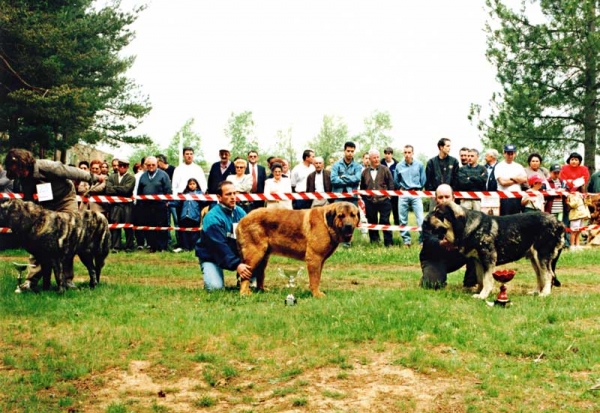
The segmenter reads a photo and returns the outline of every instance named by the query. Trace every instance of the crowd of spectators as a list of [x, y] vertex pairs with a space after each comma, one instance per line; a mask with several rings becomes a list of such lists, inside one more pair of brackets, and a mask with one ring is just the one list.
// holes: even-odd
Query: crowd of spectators
[[[564, 164], [554, 163], [545, 166], [543, 156], [538, 153], [528, 154], [526, 166], [516, 162], [517, 146], [512, 144], [504, 145], [502, 155], [494, 149], [485, 150], [482, 157], [477, 149], [462, 147], [458, 159], [451, 156], [451, 139], [443, 138], [437, 142], [437, 154], [424, 163], [416, 159], [414, 147], [408, 144], [403, 147], [403, 157], [394, 157], [394, 148], [384, 147], [382, 159], [376, 147], [364, 153], [358, 163], [355, 159], [356, 144], [346, 141], [340, 159], [325, 167], [324, 159], [309, 148], [302, 152], [302, 160], [290, 171], [288, 160], [271, 156], [263, 167], [257, 150], [249, 151], [246, 156], [232, 159], [229, 149], [219, 149], [219, 160], [210, 166], [208, 174], [194, 160], [194, 149], [188, 146], [182, 150], [183, 160], [180, 165], [170, 165], [165, 154], [150, 155], [131, 165], [128, 159], [116, 158], [109, 161], [94, 159], [80, 161], [76, 167], [100, 178], [93, 184], [83, 181], [73, 181], [76, 192], [81, 198], [78, 209], [91, 209], [104, 213], [112, 224], [132, 223], [138, 226], [195, 228], [201, 226], [202, 216], [215, 202], [196, 200], [164, 200], [158, 199], [111, 203], [89, 202], [88, 197], [96, 195], [108, 195], [128, 198], [137, 195], [216, 194], [218, 184], [226, 180], [232, 183], [236, 194], [273, 194], [267, 201], [249, 199], [236, 202], [247, 214], [258, 207], [297, 209], [307, 209], [339, 200], [290, 200], [278, 195], [293, 192], [320, 192], [349, 193], [360, 189], [375, 190], [434, 191], [442, 184], [446, 184], [455, 191], [509, 191], [561, 189], [572, 196], [554, 196], [526, 195], [521, 198], [500, 198], [496, 208], [490, 200], [468, 199], [458, 200], [464, 208], [503, 215], [539, 210], [554, 214], [573, 230], [566, 242], [576, 248], [580, 245], [579, 230], [587, 218], [584, 207], [587, 192], [600, 193], [600, 172], [590, 174], [579, 153], [570, 153]], [[437, 201], [435, 197], [424, 203], [424, 198], [408, 193], [402, 196], [358, 196], [342, 199], [359, 205], [369, 224], [394, 225], [409, 225], [409, 211], [413, 212], [417, 226], [421, 227], [424, 217], [424, 204], [431, 212]], [[136, 248], [151, 251], [193, 251], [197, 238], [197, 231], [165, 231], [112, 229], [111, 252], [132, 251]], [[388, 247], [394, 245], [394, 232], [369, 230], [369, 241]], [[422, 243], [422, 234], [402, 230], [397, 243], [405, 248]], [[11, 190], [8, 181], [3, 190]]]

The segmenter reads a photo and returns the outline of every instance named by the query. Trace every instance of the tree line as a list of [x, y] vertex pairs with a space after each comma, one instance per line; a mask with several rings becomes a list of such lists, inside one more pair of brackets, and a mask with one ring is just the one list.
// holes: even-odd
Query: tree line
[[[107, 4], [92, 0], [50, 1], [0, 0], [0, 151], [15, 146], [29, 149], [43, 157], [50, 153], [59, 154], [79, 142], [93, 145], [101, 143], [117, 147], [124, 143], [152, 147], [151, 138], [134, 132], [151, 109], [149, 100], [126, 74], [135, 59], [120, 52], [135, 38], [131, 26], [146, 7], [140, 6], [130, 11], [121, 10], [119, 1]], [[505, 142], [519, 142], [520, 153], [539, 152], [554, 158], [571, 150], [583, 148], [585, 165], [593, 170], [598, 149], [598, 67], [600, 44], [598, 3], [594, 0], [540, 0], [522, 1], [518, 10], [508, 7], [506, 0], [486, 0], [485, 7], [490, 16], [484, 28], [487, 34], [487, 58], [496, 68], [500, 91], [493, 94], [487, 106], [475, 101], [467, 115], [479, 129], [483, 147], [501, 149]], [[365, 148], [387, 146], [390, 142], [391, 119], [386, 111], [375, 111], [365, 121], [365, 130], [358, 136], [349, 136], [343, 118], [325, 115], [320, 132], [307, 144], [326, 159], [336, 153], [346, 139], [352, 139]], [[230, 117], [225, 133], [230, 140], [234, 155], [242, 155], [251, 149], [260, 149], [253, 133], [252, 112], [241, 112]], [[293, 130], [277, 131], [275, 149], [280, 155], [295, 159], [290, 152]], [[185, 124], [180, 132], [195, 140], [189, 124]]]

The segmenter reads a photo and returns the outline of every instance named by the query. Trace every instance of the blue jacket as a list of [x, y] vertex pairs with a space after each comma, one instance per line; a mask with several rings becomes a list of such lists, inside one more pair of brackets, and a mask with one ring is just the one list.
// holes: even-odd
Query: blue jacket
[[425, 185], [426, 180], [425, 169], [422, 163], [418, 160], [414, 159], [412, 163], [409, 166], [404, 159], [396, 166], [394, 175], [395, 187], [400, 190], [405, 189], [422, 189]]
[[[175, 206], [176, 205], [181, 205], [181, 212], [179, 218], [180, 219], [188, 218], [187, 219], [200, 223], [201, 208], [204, 202], [203, 201], [189, 200], [181, 200], [179, 201], [172, 201], [168, 204]], [[186, 192], [183, 194], [203, 194], [202, 190], [197, 190], [192, 192]]]
[[331, 180], [332, 192], [340, 193], [345, 192], [350, 192], [353, 190], [357, 190], [359, 186], [361, 178], [362, 168], [358, 163], [353, 160], [349, 165], [345, 163], [344, 159], [342, 159], [332, 165], [331, 174]]
[[195, 248], [196, 256], [203, 262], [210, 262], [214, 263], [221, 268], [234, 271], [241, 262], [234, 233], [234, 223], [238, 223], [246, 214], [242, 208], [235, 206], [233, 210], [225, 207], [219, 203], [209, 210], [203, 220], [203, 228], [201, 232]]

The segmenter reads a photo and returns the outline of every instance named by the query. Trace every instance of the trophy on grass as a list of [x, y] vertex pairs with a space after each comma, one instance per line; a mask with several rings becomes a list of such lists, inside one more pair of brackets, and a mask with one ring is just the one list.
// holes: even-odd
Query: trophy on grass
[[514, 278], [516, 271], [508, 269], [504, 269], [502, 270], [497, 270], [493, 272], [493, 278], [497, 281], [501, 283], [500, 291], [498, 295], [496, 300], [491, 305], [496, 305], [504, 307], [512, 305], [512, 302], [508, 298], [505, 284], [512, 280]]
[[36, 266], [28, 263], [20, 263], [12, 262], [12, 264], [17, 271], [18, 272], [17, 283], [17, 289], [16, 287], [15, 293], [21, 293], [20, 285], [22, 284], [23, 274], [23, 272], [27, 270], [30, 267], [34, 267]]
[[278, 275], [287, 279], [287, 282], [286, 287], [289, 288], [295, 288], [296, 286], [296, 279], [304, 274], [304, 267], [300, 267], [298, 271], [297, 272], [291, 271], [287, 271], [281, 268], [278, 268], [277, 271]]

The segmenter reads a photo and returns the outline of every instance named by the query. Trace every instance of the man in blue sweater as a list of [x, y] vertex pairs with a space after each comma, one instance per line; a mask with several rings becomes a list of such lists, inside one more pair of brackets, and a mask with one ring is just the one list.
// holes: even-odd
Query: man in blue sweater
[[205, 288], [209, 291], [223, 289], [225, 285], [223, 270], [236, 271], [241, 278], [250, 278], [252, 274], [251, 267], [241, 262], [235, 237], [235, 231], [237, 224], [246, 214], [244, 210], [236, 205], [236, 192], [233, 184], [228, 181], [221, 181], [216, 188], [218, 204], [211, 208], [202, 221], [202, 231], [195, 248], [196, 255], [199, 259], [204, 280]]

